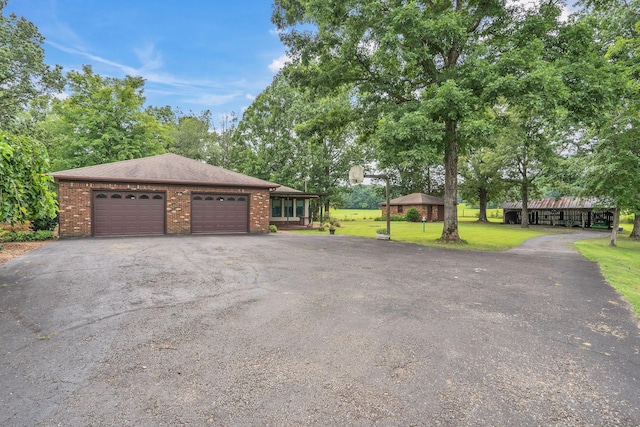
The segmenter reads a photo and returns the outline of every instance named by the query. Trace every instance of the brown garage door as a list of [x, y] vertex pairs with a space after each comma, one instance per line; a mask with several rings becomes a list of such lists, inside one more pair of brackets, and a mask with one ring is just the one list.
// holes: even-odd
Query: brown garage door
[[93, 213], [94, 235], [99, 236], [146, 235], [164, 234], [165, 224], [165, 193], [126, 191], [93, 191]]
[[193, 234], [202, 233], [221, 233], [244, 232], [248, 232], [248, 196], [244, 195], [204, 194], [193, 194], [191, 208], [191, 229]]

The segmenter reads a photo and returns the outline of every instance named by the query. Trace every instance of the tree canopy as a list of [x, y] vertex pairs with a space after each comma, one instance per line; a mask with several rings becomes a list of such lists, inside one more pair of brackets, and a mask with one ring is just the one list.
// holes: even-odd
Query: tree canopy
[[[355, 87], [357, 107], [380, 119], [370, 122], [370, 134], [374, 135], [379, 131], [394, 134], [418, 147], [415, 153], [422, 157], [429, 151], [421, 147], [433, 146], [442, 157], [445, 173], [445, 219], [441, 241], [458, 241], [457, 206], [458, 153], [479, 142], [486, 131], [485, 107], [491, 100], [486, 98], [486, 85], [497, 77], [493, 60], [510, 49], [506, 39], [535, 27], [539, 8], [530, 9], [498, 1], [433, 2], [429, 1], [338, 0], [328, 4], [322, 0], [276, 0], [273, 20], [282, 32], [282, 40], [289, 48], [294, 61], [286, 70], [293, 81], [300, 85], [309, 85], [328, 92], [346, 84]], [[526, 72], [527, 63], [513, 62], [511, 71], [512, 79], [517, 80], [519, 72]], [[517, 21], [529, 21], [531, 25], [513, 26]], [[534, 86], [528, 86], [530, 93], [539, 90]], [[543, 7], [555, 8], [545, 3]]]
[[12, 123], [16, 116], [27, 107], [30, 102], [41, 96], [49, 95], [61, 92], [64, 86], [64, 81], [60, 66], [51, 67], [45, 64], [43, 47], [44, 39], [34, 24], [24, 18], [18, 17], [14, 14], [5, 17], [4, 10], [8, 0], [0, 0], [0, 129], [11, 129]]
[[136, 158], [163, 153], [168, 143], [168, 128], [160, 124], [156, 118], [143, 110], [143, 91], [144, 79], [128, 76], [123, 79], [109, 78], [94, 74], [91, 67], [84, 65], [82, 72], [72, 71], [67, 74], [70, 96], [63, 100], [54, 100], [53, 113], [48, 124], [52, 139], [49, 143], [49, 148], [53, 161], [54, 171]]

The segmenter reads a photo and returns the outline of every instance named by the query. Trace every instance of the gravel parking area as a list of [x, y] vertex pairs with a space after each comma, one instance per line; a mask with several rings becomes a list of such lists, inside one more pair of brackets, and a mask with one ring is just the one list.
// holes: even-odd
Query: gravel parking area
[[544, 237], [504, 253], [457, 251], [342, 236], [304, 236], [280, 233], [265, 235], [193, 236], [60, 240], [0, 265], [0, 426], [119, 425], [411, 425], [481, 426], [488, 425], [575, 426], [640, 426], [640, 333], [629, 307], [603, 279], [596, 267], [566, 245], [582, 235]]

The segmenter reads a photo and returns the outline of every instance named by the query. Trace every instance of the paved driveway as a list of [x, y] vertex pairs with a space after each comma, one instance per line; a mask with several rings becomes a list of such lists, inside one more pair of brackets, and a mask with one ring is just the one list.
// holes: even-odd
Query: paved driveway
[[463, 426], [496, 425], [640, 425], [640, 335], [629, 308], [599, 274], [598, 268], [565, 246], [573, 237], [543, 238], [506, 253], [465, 252], [340, 236], [306, 236], [279, 234], [254, 236], [200, 236], [67, 240], [52, 243], [0, 267], [0, 425], [440, 425]]

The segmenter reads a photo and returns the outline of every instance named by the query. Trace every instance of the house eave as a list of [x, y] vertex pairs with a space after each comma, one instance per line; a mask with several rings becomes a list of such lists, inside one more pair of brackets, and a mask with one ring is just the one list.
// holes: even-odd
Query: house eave
[[69, 182], [73, 181], [80, 182], [87, 182], [106, 183], [115, 182], [120, 183], [143, 184], [168, 185], [183, 185], [196, 186], [215, 187], [238, 188], [242, 187], [247, 188], [261, 188], [272, 189], [280, 186], [276, 184], [260, 184], [238, 183], [229, 183], [207, 182], [182, 180], [152, 179], [130, 178], [89, 177], [57, 175], [53, 175], [55, 181], [58, 182], [62, 181]]

